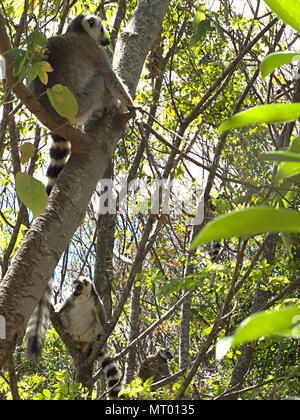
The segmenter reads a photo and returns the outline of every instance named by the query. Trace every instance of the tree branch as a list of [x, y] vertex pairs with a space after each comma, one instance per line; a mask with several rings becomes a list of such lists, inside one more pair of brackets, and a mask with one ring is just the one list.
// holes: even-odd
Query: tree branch
[[[71, 127], [60, 128], [57, 132], [73, 142], [81, 137], [85, 146], [87, 136], [90, 142], [89, 147], [85, 155], [73, 152], [66, 166], [60, 175], [53, 189], [46, 210], [34, 222], [23, 241], [8, 270], [0, 285], [0, 313], [6, 321], [6, 338], [0, 341], [0, 370], [7, 357], [14, 348], [17, 341], [23, 337], [26, 326], [33, 311], [43, 294], [46, 286], [63, 252], [69, 243], [72, 236], [84, 217], [88, 204], [98, 182], [110, 162], [118, 141], [122, 135], [128, 116], [122, 118], [106, 114], [101, 120], [91, 123], [87, 128], [86, 136]], [[147, 55], [160, 29], [169, 5], [169, 0], [139, 0], [133, 16], [127, 27], [117, 41], [113, 62], [113, 66], [134, 93]], [[45, 114], [39, 103], [25, 86], [16, 82], [11, 73], [12, 57], [8, 56], [6, 61], [8, 81], [20, 99], [37, 115], [44, 118], [43, 123], [49, 123], [49, 128], [54, 129], [57, 125], [57, 121], [49, 120], [49, 116]], [[0, 51], [7, 51], [10, 47], [3, 18], [0, 14]]]

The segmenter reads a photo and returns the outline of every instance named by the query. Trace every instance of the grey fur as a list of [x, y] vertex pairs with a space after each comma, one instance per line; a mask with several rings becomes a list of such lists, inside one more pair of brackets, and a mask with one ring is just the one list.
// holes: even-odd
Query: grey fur
[[[71, 22], [66, 32], [62, 35], [50, 38], [47, 43], [48, 61], [53, 68], [53, 72], [48, 73], [48, 85], [43, 85], [38, 77], [33, 81], [31, 87], [33, 92], [48, 111], [65, 125], [66, 120], [58, 115], [50, 103], [46, 91], [58, 83], [66, 86], [73, 92], [78, 104], [77, 124], [82, 124], [93, 118], [99, 118], [106, 109], [119, 108], [119, 101], [130, 109], [134, 107], [133, 101], [125, 86], [112, 69], [111, 64], [104, 49], [100, 45], [107, 45], [109, 41], [105, 33], [101, 19], [95, 16], [80, 15]], [[47, 321], [49, 317], [49, 298], [52, 293], [46, 293], [40, 302], [29, 323], [27, 331], [28, 342], [26, 352], [28, 360], [37, 359], [46, 329]], [[52, 133], [53, 141], [50, 151], [51, 161], [47, 172], [48, 182], [46, 189], [48, 194], [50, 194], [58, 176], [68, 160], [71, 149], [70, 143], [57, 134]], [[52, 287], [52, 280], [50, 280], [47, 290]], [[31, 343], [38, 343], [37, 347]]]
[[[95, 289], [93, 283], [87, 277], [82, 277], [74, 281], [74, 291], [70, 297], [65, 301], [61, 307], [56, 310], [67, 333], [72, 337], [73, 341], [77, 344], [79, 349], [83, 354], [87, 355], [91, 352], [96, 341], [100, 338], [103, 333], [106, 322], [106, 317], [102, 301]], [[115, 399], [121, 389], [120, 380], [120, 374], [118, 368], [111, 358], [101, 351], [98, 356], [98, 361], [106, 376], [108, 388], [115, 387], [109, 393], [110, 399]]]

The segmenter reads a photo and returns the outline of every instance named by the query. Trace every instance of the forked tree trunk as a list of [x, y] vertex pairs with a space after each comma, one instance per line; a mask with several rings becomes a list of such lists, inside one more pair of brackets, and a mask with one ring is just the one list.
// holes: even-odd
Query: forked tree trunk
[[[29, 319], [33, 311], [43, 294], [48, 281], [63, 252], [69, 243], [72, 236], [84, 217], [89, 201], [99, 180], [103, 175], [112, 157], [118, 141], [123, 133], [126, 120], [121, 118], [108, 115], [100, 121], [96, 122], [88, 128], [86, 135], [92, 141], [87, 154], [73, 154], [53, 190], [46, 210], [34, 222], [23, 241], [10, 267], [0, 285], [0, 315], [5, 319], [6, 329], [6, 338], [0, 341], [0, 370], [9, 354], [14, 350], [16, 342], [22, 338]], [[170, 0], [139, 0], [135, 11], [127, 27], [117, 41], [113, 63], [114, 68], [129, 87], [131, 94], [134, 94], [145, 60], [150, 49], [161, 28], [163, 20], [168, 8]], [[7, 37], [2, 26], [0, 33], [0, 51], [7, 50]], [[21, 96], [25, 90], [14, 86], [14, 90]], [[34, 112], [39, 116], [39, 109], [34, 101], [35, 108]], [[26, 102], [26, 94], [22, 99]]]

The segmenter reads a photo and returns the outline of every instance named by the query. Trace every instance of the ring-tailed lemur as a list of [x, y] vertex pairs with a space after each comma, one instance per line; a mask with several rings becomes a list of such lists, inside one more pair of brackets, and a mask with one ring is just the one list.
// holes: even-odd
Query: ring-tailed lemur
[[165, 348], [160, 348], [155, 355], [155, 356], [144, 359], [139, 367], [137, 375], [144, 381], [153, 376], [153, 382], [157, 382], [170, 375], [168, 361], [174, 358], [174, 356], [169, 349]]
[[[134, 104], [130, 95], [120, 79], [114, 72], [108, 57], [103, 47], [109, 44], [101, 19], [95, 16], [85, 15], [80, 15], [72, 21], [63, 35], [50, 38], [47, 45], [48, 60], [54, 70], [48, 74], [48, 82], [46, 86], [37, 78], [33, 81], [31, 86], [32, 90], [49, 113], [57, 116], [56, 112], [51, 105], [46, 93], [47, 89], [59, 83], [68, 87], [74, 95], [78, 104], [78, 112], [76, 119], [78, 124], [82, 124], [101, 115], [107, 109], [119, 107], [119, 101], [130, 109], [134, 109]], [[51, 277], [42, 300], [39, 303], [28, 324], [27, 333], [28, 342], [26, 352], [27, 361], [36, 359], [41, 351], [42, 343], [47, 327], [47, 322], [49, 318], [49, 311], [52, 285], [53, 281]], [[48, 182], [46, 189], [49, 196], [59, 174], [68, 160], [71, 150], [70, 143], [58, 134], [51, 133], [53, 141], [50, 150], [50, 164], [47, 171]]]
[[[55, 84], [61, 84], [68, 87], [76, 98], [78, 106], [78, 112], [76, 118], [77, 124], [82, 124], [94, 118], [102, 115], [103, 111], [114, 108], [119, 106], [118, 100], [129, 109], [134, 109], [134, 103], [125, 86], [113, 70], [108, 57], [103, 47], [109, 44], [102, 21], [99, 17], [87, 15], [79, 15], [72, 21], [63, 35], [50, 38], [46, 46], [49, 62], [53, 68], [53, 72], [48, 73], [48, 82], [45, 86], [37, 77], [32, 83], [31, 88], [45, 108], [53, 115], [57, 115], [50, 103], [46, 93], [48, 88], [52, 88]], [[51, 133], [53, 141], [50, 151], [50, 164], [47, 174], [48, 180], [47, 191], [49, 195], [60, 172], [65, 165], [71, 151], [70, 143], [55, 133]]]
[[[82, 354], [88, 355], [92, 350], [93, 346], [97, 340], [99, 340], [103, 332], [106, 322], [106, 316], [102, 301], [95, 289], [93, 283], [87, 277], [81, 277], [73, 282], [74, 291], [70, 297], [56, 311], [66, 331], [77, 345]], [[109, 393], [110, 400], [116, 398], [121, 389], [119, 370], [111, 358], [107, 356], [104, 352], [100, 351], [97, 359], [106, 376], [109, 389], [113, 388]]]

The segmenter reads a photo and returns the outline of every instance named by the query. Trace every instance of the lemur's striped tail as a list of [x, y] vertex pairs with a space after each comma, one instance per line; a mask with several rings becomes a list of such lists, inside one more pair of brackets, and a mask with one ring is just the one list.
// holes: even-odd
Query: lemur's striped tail
[[[26, 360], [35, 362], [40, 355], [45, 335], [47, 330], [47, 326], [50, 315], [51, 302], [53, 278], [52, 277], [49, 281], [44, 294], [38, 305], [32, 315], [29, 321], [26, 332], [27, 340], [25, 355]], [[50, 157], [50, 163], [47, 171], [48, 183], [47, 181], [46, 191], [49, 196], [59, 174], [66, 164], [70, 154], [70, 142], [55, 133], [51, 133], [52, 139], [52, 144], [49, 151]]]
[[50, 157], [50, 164], [48, 168], [47, 173], [48, 182], [46, 187], [46, 191], [49, 196], [55, 183], [58, 176], [66, 164], [69, 157], [71, 151], [71, 147], [70, 142], [66, 140], [62, 137], [54, 133], [51, 133], [52, 139], [52, 144], [49, 151]]
[[118, 393], [120, 392], [121, 388], [120, 374], [118, 369], [114, 361], [108, 356], [103, 352], [101, 350], [98, 357], [98, 361], [106, 377], [107, 381], [108, 388], [111, 389], [108, 395], [110, 400], [113, 400], [118, 398]]
[[211, 246], [211, 263], [218, 262], [219, 258], [221, 254], [222, 247], [220, 242], [213, 242]]
[[25, 360], [29, 361], [36, 362], [40, 355], [43, 344], [44, 338], [47, 330], [47, 326], [50, 315], [50, 311], [52, 292], [52, 287], [53, 279], [52, 276], [48, 283], [43, 297], [38, 304], [30, 319], [28, 324], [26, 333], [27, 341], [25, 353]]

